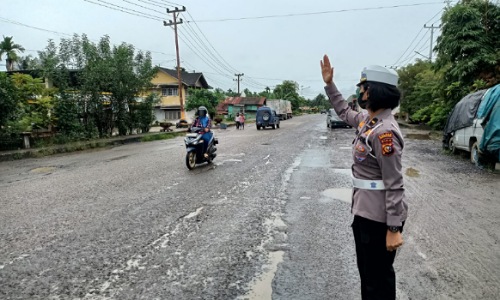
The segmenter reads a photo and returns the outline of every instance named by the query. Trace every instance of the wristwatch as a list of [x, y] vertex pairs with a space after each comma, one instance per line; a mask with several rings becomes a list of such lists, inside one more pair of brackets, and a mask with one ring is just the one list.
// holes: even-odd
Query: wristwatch
[[392, 232], [393, 233], [399, 232], [401, 231], [401, 227], [399, 226], [388, 226], [388, 230]]

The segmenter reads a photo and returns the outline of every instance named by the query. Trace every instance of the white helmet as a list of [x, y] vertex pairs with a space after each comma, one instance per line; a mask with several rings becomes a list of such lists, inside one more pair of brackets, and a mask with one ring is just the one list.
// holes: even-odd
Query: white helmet
[[387, 84], [397, 86], [399, 77], [397, 73], [393, 69], [388, 69], [384, 67], [376, 65], [370, 65], [372, 66], [365, 67], [362, 72], [360, 82], [356, 85], [358, 86], [365, 82], [378, 82]]

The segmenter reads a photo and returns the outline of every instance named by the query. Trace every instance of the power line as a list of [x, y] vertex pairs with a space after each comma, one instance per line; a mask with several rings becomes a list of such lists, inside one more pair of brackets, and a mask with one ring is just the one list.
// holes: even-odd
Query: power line
[[[193, 30], [193, 32], [211, 55], [217, 60], [219, 64], [227, 70], [231, 72], [239, 73], [240, 71], [230, 65], [224, 58], [217, 50], [209, 40], [201, 29], [196, 22], [192, 16], [188, 11], [188, 16], [191, 20], [192, 21], [187, 20], [188, 27]], [[208, 48], [208, 47], [196, 33], [189, 23], [190, 23], [193, 22], [197, 28], [198, 30], [207, 42], [208, 44], [215, 53], [214, 55]], [[253, 85], [268, 86], [254, 80], [250, 77], [247, 77], [249, 83], [253, 83]], [[217, 59], [216, 54], [220, 59], [221, 60]]]
[[[206, 36], [196, 22], [190, 13], [188, 11], [188, 15], [197, 28], [208, 43], [218, 56], [221, 57], [222, 61], [228, 66], [232, 69], [233, 69], [232, 72], [237, 71], [239, 71], [233, 68], [232, 68], [230, 64], [226, 61], [225, 60], [215, 48], [210, 42]], [[188, 20], [187, 23], [189, 24], [191, 21]]]
[[162, 19], [156, 16], [151, 15], [134, 10], [133, 9], [129, 9], [113, 4], [100, 0], [95, 0], [104, 3], [106, 3], [113, 6], [110, 6], [95, 2], [88, 0], [83, 0], [83, 1], [115, 10], [123, 12], [128, 14], [133, 15], [140, 17], [157, 21], [162, 21]]
[[[181, 39], [192, 52], [208, 65], [214, 70], [219, 73], [225, 73], [219, 67], [210, 60], [209, 60], [201, 54], [199, 53], [203, 53], [202, 49], [201, 52], [198, 47], [194, 45], [194, 44], [191, 40], [187, 35], [178, 35]], [[180, 33], [184, 33], [184, 31], [179, 29]], [[184, 37], [186, 38], [184, 40], [183, 36]]]
[[205, 52], [203, 49], [200, 51], [204, 52], [210, 56], [212, 60], [222, 68], [231, 73], [234, 71], [226, 67], [210, 50], [206, 45], [200, 38], [190, 25], [188, 24], [189, 25], [185, 27], [190, 31], [186, 31], [186, 32], [190, 37], [195, 44], [197, 39], [199, 41], [198, 45], [199, 45], [205, 49]]
[[132, 2], [128, 0], [121, 0], [123, 1], [136, 6], [152, 11], [162, 14], [163, 14], [163, 12], [153, 9], [149, 8], [139, 4]]
[[364, 11], [385, 9], [389, 9], [405, 7], [411, 7], [427, 5], [442, 4], [441, 0], [440, 2], [433, 2], [421, 3], [407, 4], [387, 6], [383, 6], [362, 8], [358, 8], [335, 10], [322, 11], [314, 12], [300, 13], [282, 14], [261, 16], [247, 17], [234, 18], [214, 19], [198, 20], [198, 22], [222, 22], [227, 21], [250, 20], [260, 19], [279, 18], [292, 17], [303, 16], [316, 15], [327, 14], [348, 12], [359, 11]]
[[398, 59], [394, 64], [393, 62], [393, 65], [397, 65], [407, 52], [413, 44], [415, 41], [419, 36], [423, 30], [423, 28], [420, 29], [420, 30], [414, 38], [410, 43], [409, 45]]
[[[393, 65], [397, 65], [405, 55], [408, 51], [415, 41], [419, 36], [422, 32], [424, 28], [421, 28], [420, 30], [403, 53]], [[441, 9], [430, 19], [425, 23], [429, 23], [433, 21], [438, 15], [442, 13], [443, 9]]]
[[[71, 36], [70, 37], [74, 36], [74, 34], [72, 34], [61, 32], [51, 30], [43, 28], [33, 26], [16, 21], [0, 17], [0, 21], [3, 22], [10, 23], [16, 25], [25, 27], [41, 31], [48, 32], [57, 35]], [[171, 54], [159, 51], [150, 50], [138, 48], [135, 49], [145, 52], [148, 52], [160, 54], [168, 56], [174, 56], [174, 54]], [[29, 51], [44, 51], [42, 50], [26, 50]], [[92, 41], [96, 42], [96, 39]]]
[[415, 51], [416, 49], [416, 52], [420, 52], [427, 47], [427, 42], [424, 42], [424, 43], [421, 48], [420, 48], [417, 50], [417, 47], [419, 47], [426, 36], [426, 33], [422, 38], [415, 46], [408, 55], [405, 59], [400, 62], [400, 65], [404, 65], [413, 60], [416, 56]]
[[1, 17], [0, 16], [0, 21], [17, 25], [22, 26], [29, 28], [38, 30], [51, 33], [58, 35], [72, 36], [71, 34], [65, 33], [60, 32], [46, 29], [29, 25], [25, 24], [12, 20]]
[[156, 1], [150, 0], [137, 0], [140, 2], [153, 6], [166, 9], [168, 7], [163, 5], [165, 4]]
[[183, 5], [178, 3], [162, 0], [161, 0], [162, 2], [167, 3], [171, 5], [175, 5], [174, 6], [176, 5], [181, 6]]
[[[193, 21], [201, 33], [205, 38], [214, 51], [222, 58], [222, 61], [213, 53], [190, 24], [186, 27], [189, 31], [184, 32], [190, 37], [185, 36], [189, 41], [192, 47], [199, 49], [195, 46], [200, 44], [202, 49], [203, 48], [206, 50], [201, 49], [200, 53], [206, 53], [209, 57], [217, 66], [222, 68], [231, 73], [235, 71], [229, 65], [217, 51], [206, 37], [194, 20], [188, 10], [188, 15]], [[146, 0], [149, 2], [148, 5], [153, 5], [156, 7], [161, 7], [166, 8], [163, 3], [151, 0]], [[177, 5], [173, 2], [163, 1], [167, 3]], [[146, 3], [145, 1], [139, 0], [140, 1]], [[227, 64], [229, 67], [228, 69]]]

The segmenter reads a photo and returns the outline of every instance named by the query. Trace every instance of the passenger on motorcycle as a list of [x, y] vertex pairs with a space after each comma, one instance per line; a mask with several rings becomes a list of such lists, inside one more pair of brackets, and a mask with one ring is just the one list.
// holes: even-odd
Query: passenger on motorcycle
[[209, 116], [207, 108], [203, 106], [200, 106], [197, 111], [196, 114], [196, 118], [191, 126], [192, 127], [196, 127], [203, 128], [203, 132], [202, 138], [204, 142], [203, 148], [204, 156], [208, 157], [207, 151], [208, 147], [208, 145], [213, 136], [213, 132], [210, 131], [211, 127], [211, 120]]

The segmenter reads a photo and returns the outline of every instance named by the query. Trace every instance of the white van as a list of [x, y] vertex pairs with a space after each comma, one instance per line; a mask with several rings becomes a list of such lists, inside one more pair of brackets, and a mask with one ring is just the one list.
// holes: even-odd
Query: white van
[[444, 130], [443, 143], [443, 147], [448, 149], [454, 154], [461, 150], [470, 152], [470, 158], [471, 162], [477, 164], [480, 155], [479, 148], [479, 144], [483, 135], [483, 128], [481, 125], [483, 119], [478, 119], [477, 114], [478, 108], [487, 91], [488, 90], [481, 90], [468, 95], [456, 104], [449, 117]]

